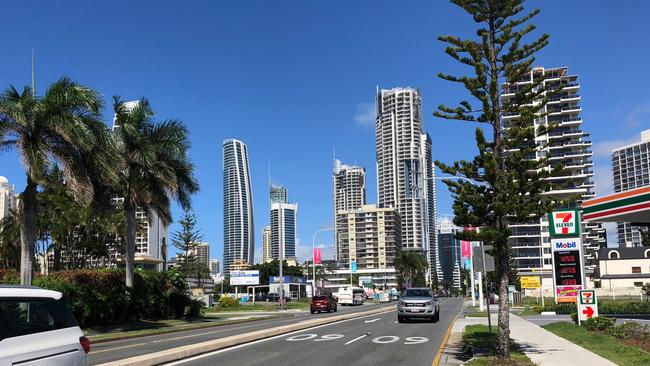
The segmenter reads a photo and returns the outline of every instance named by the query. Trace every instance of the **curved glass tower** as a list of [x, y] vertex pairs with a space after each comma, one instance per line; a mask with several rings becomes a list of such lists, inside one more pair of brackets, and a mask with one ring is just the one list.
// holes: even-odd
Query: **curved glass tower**
[[235, 139], [228, 139], [223, 141], [223, 156], [224, 232], [224, 247], [223, 270], [224, 274], [228, 275], [231, 269], [236, 269], [254, 262], [254, 233], [252, 199], [251, 183], [247, 147], [243, 142]]

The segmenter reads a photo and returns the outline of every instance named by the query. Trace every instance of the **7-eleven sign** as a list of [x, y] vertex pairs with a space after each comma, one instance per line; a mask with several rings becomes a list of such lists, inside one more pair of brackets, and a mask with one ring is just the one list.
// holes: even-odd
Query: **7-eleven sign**
[[551, 237], [576, 237], [580, 236], [580, 229], [579, 210], [563, 210], [561, 211], [555, 211], [550, 214], [550, 233]]

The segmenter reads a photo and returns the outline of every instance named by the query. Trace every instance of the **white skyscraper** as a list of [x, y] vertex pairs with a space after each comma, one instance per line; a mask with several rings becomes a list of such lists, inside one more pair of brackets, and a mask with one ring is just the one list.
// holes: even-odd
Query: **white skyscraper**
[[262, 238], [263, 238], [262, 243], [262, 262], [268, 262], [272, 260], [271, 247], [271, 227], [266, 225], [263, 229]]
[[254, 264], [254, 234], [252, 193], [247, 146], [241, 141], [234, 139], [228, 139], [223, 142], [223, 171], [224, 223], [224, 248], [223, 271], [225, 275], [229, 275], [231, 266], [245, 263]]
[[[536, 136], [539, 149], [533, 158], [538, 160], [550, 154], [549, 169], [561, 164], [563, 170], [554, 177], [548, 178], [551, 183], [551, 189], [543, 195], [566, 199], [578, 196], [578, 200], [565, 208], [581, 208], [582, 201], [594, 197], [593, 168], [590, 134], [583, 132], [578, 77], [568, 73], [568, 67], [547, 69], [537, 66], [524, 79], [502, 85], [501, 104], [514, 103], [515, 90], [526, 87], [534, 80], [542, 79], [545, 90], [542, 96], [547, 96], [550, 100], [534, 121], [535, 126], [555, 126], [550, 132]], [[513, 251], [514, 265], [520, 275], [539, 274], [542, 268], [544, 276], [544, 287], [549, 288], [552, 284], [551, 252], [548, 217], [539, 220], [511, 225], [512, 234], [510, 238]], [[585, 271], [589, 277], [596, 265], [594, 252], [606, 243], [605, 231], [599, 224], [583, 223], [582, 243], [585, 255]], [[507, 128], [509, 123], [520, 116], [516, 113], [503, 114], [503, 128]], [[561, 87], [561, 92], [555, 92]]]
[[431, 271], [440, 274], [439, 263], [435, 248], [435, 186], [431, 152], [431, 138], [423, 132], [422, 115], [422, 103], [420, 91], [412, 88], [396, 88], [388, 90], [378, 90], [376, 101], [376, 147], [378, 208], [396, 208], [400, 216], [401, 226], [402, 246], [404, 250], [416, 250], [427, 256]]
[[339, 212], [344, 211], [358, 209], [366, 204], [366, 181], [365, 168], [357, 166], [344, 165], [339, 159], [334, 159], [333, 184], [334, 217], [335, 227], [335, 251], [338, 260], [339, 249], [338, 248], [338, 226], [336, 223]]
[[[614, 181], [614, 191], [617, 193], [640, 187], [650, 186], [650, 130], [641, 131], [641, 141], [625, 146], [615, 148], [612, 153], [612, 162]], [[641, 227], [633, 225], [627, 222], [617, 223], [618, 243], [619, 247], [642, 246]]]

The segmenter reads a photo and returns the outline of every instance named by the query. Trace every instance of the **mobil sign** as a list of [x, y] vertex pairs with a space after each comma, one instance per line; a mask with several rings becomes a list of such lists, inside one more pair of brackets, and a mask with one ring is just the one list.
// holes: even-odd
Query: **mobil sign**
[[551, 213], [549, 222], [550, 226], [550, 237], [580, 237], [580, 229], [579, 210], [562, 210], [560, 211], [555, 211]]
[[572, 239], [556, 239], [552, 240], [552, 250], [555, 251], [578, 250], [580, 249], [580, 244], [581, 242], [579, 238], [576, 238]]

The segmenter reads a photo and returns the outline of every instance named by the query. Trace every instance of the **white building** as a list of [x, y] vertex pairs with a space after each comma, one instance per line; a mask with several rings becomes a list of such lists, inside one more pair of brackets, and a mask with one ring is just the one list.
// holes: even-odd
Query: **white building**
[[229, 275], [231, 267], [254, 264], [254, 232], [253, 213], [252, 192], [247, 145], [237, 139], [228, 139], [223, 142], [223, 194], [224, 202], [223, 206], [224, 214], [224, 250], [223, 271], [225, 275]]
[[271, 226], [266, 226], [263, 228], [262, 237], [263, 241], [262, 242], [262, 262], [264, 263], [269, 262], [273, 260], [271, 252]]
[[[340, 160], [334, 159], [333, 184], [334, 218], [335, 223], [339, 211], [358, 209], [366, 204], [366, 175], [365, 168], [358, 166], [352, 166], [343, 164]], [[337, 229], [335, 225], [335, 246], [338, 245]], [[338, 247], [334, 249], [337, 256], [339, 251]]]
[[[641, 140], [635, 143], [613, 149], [612, 154], [612, 161], [614, 184], [614, 192], [617, 193], [640, 187], [650, 186], [650, 130], [641, 131]], [[635, 226], [628, 222], [617, 223], [618, 247], [633, 247], [642, 245], [641, 227]]]
[[376, 105], [376, 147], [378, 208], [397, 208], [401, 218], [401, 226], [402, 245], [404, 250], [415, 250], [427, 256], [431, 270], [439, 272], [439, 266], [436, 261], [435, 245], [435, 194], [433, 180], [434, 175], [431, 154], [431, 139], [423, 132], [422, 113], [422, 100], [420, 91], [412, 88], [396, 88], [388, 90], [377, 90]]
[[650, 282], [650, 248], [646, 247], [620, 247], [618, 248], [602, 248], [597, 253], [599, 278], [596, 282], [596, 286], [602, 290], [602, 295], [610, 295], [615, 292], [618, 295], [624, 295], [639, 296], [643, 285]]
[[[570, 75], [567, 67], [547, 69], [536, 66], [524, 79], [502, 85], [501, 104], [514, 103], [515, 91], [525, 88], [535, 80], [541, 79], [546, 91], [541, 95], [549, 97], [549, 102], [534, 121], [535, 126], [556, 126], [549, 133], [537, 135], [535, 139], [539, 147], [533, 159], [540, 159], [550, 154], [549, 170], [559, 163], [564, 167], [558, 176], [548, 178], [553, 186], [545, 195], [565, 199], [579, 196], [579, 199], [568, 207], [581, 208], [582, 201], [594, 197], [593, 168], [590, 133], [583, 132], [580, 102], [580, 86], [577, 75]], [[540, 220], [511, 225], [512, 235], [510, 239], [512, 247], [515, 267], [520, 275], [539, 275], [541, 268], [543, 275], [543, 287], [547, 290], [552, 288], [552, 265], [548, 217], [544, 217]], [[596, 265], [594, 252], [606, 244], [605, 230], [598, 224], [583, 224], [582, 242], [585, 255], [585, 271], [588, 277], [592, 276]], [[502, 115], [502, 127], [507, 128], [509, 123], [519, 118], [519, 114], [513, 112]], [[562, 86], [561, 92], [554, 92]]]
[[210, 272], [213, 277], [216, 276], [221, 273], [220, 268], [220, 261], [217, 259], [210, 259], [209, 262], [209, 266]]
[[6, 177], [0, 176], [0, 220], [8, 216], [13, 211], [17, 210], [18, 199], [18, 195], [15, 193], [13, 184], [11, 185]]
[[[210, 262], [210, 258], [209, 260], [210, 255], [209, 244], [206, 242], [201, 242], [203, 243], [198, 243], [195, 248], [192, 252], [196, 256], [197, 262], [204, 265], [209, 268]], [[218, 262], [217, 260], [217, 264], [218, 266]]]
[[296, 258], [296, 224], [298, 205], [285, 203], [272, 203], [270, 212], [271, 244], [271, 259], [280, 259], [281, 257], [285, 259]]

